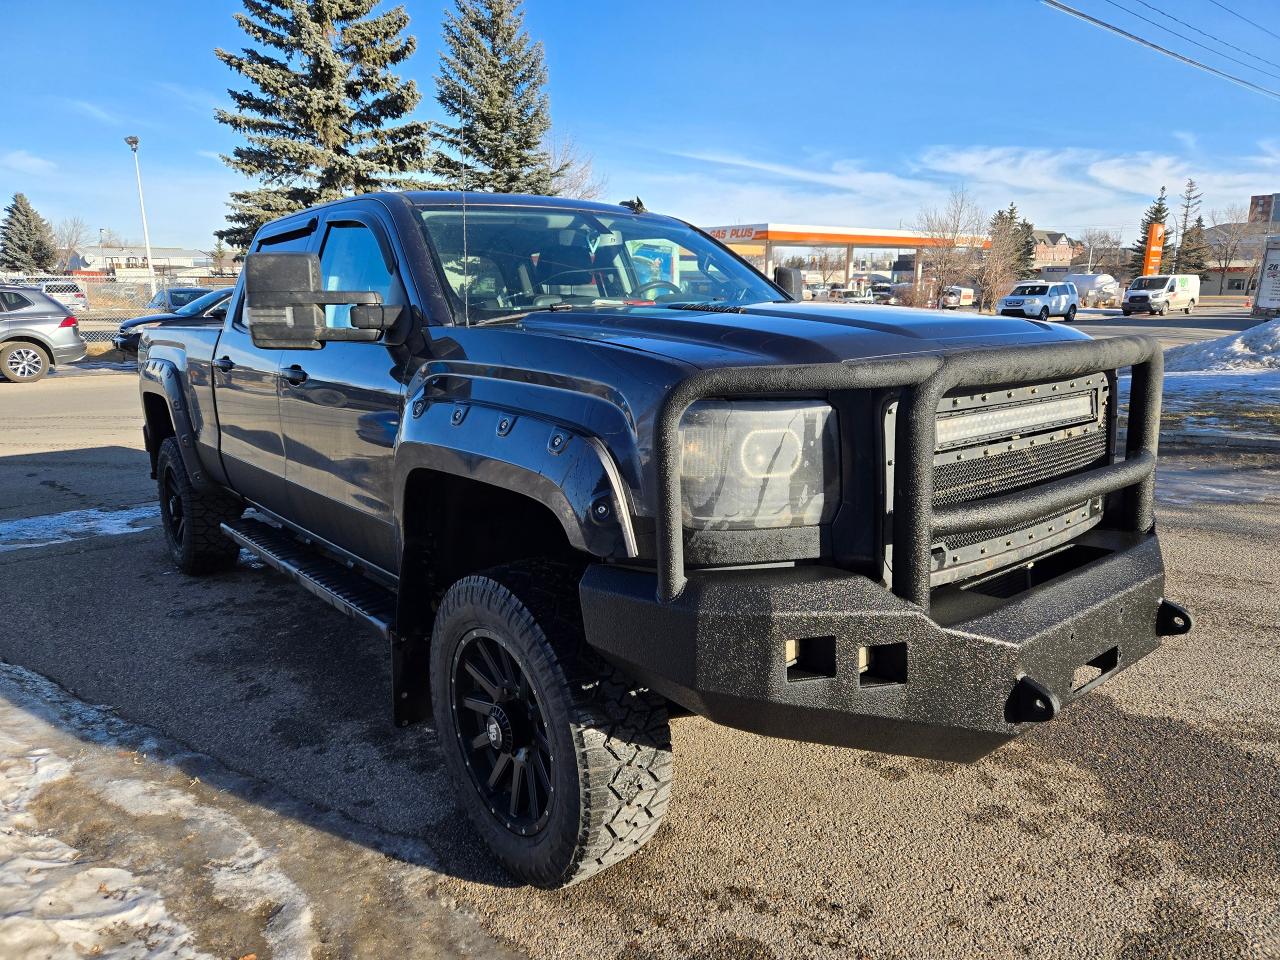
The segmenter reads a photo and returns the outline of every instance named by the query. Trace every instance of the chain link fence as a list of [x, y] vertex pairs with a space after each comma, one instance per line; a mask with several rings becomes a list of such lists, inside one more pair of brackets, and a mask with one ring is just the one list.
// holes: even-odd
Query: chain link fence
[[67, 308], [78, 319], [81, 336], [89, 343], [105, 343], [110, 341], [122, 321], [150, 314], [172, 312], [162, 298], [168, 291], [183, 290], [183, 302], [194, 297], [187, 297], [185, 291], [200, 290], [195, 296], [216, 289], [235, 285], [235, 275], [177, 276], [156, 275], [154, 295], [148, 278], [82, 275], [17, 276], [0, 274], [0, 283], [21, 285], [40, 289]]

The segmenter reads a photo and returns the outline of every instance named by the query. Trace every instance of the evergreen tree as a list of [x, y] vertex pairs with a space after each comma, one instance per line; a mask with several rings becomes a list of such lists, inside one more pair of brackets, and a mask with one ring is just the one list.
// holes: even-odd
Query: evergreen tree
[[24, 194], [16, 193], [5, 211], [4, 219], [0, 226], [0, 270], [29, 274], [44, 274], [56, 270], [58, 256], [57, 247], [50, 224], [36, 212]]
[[1205, 224], [1202, 216], [1197, 216], [1184, 232], [1179, 245], [1176, 272], [1180, 273], [1205, 275], [1208, 269], [1211, 252], [1211, 248], [1205, 233]]
[[547, 97], [543, 89], [547, 79], [541, 43], [532, 42], [523, 28], [522, 0], [456, 0], [456, 11], [446, 12], [443, 34], [447, 50], [442, 54], [436, 99], [454, 123], [437, 125], [434, 132], [441, 147], [434, 154], [433, 170], [451, 187], [507, 193], [550, 194], [556, 172], [542, 143], [550, 127]]
[[[1036, 243], [1033, 235], [1034, 225], [1024, 218], [1018, 222], [1015, 234], [1016, 238], [1015, 267], [1017, 279], [1035, 278], [1039, 274], [1034, 265]], [[1016, 216], [1016, 209], [1011, 203], [1010, 209]]]
[[250, 83], [250, 90], [229, 90], [236, 110], [216, 110], [216, 118], [245, 136], [247, 143], [222, 158], [230, 167], [260, 182], [258, 187], [232, 193], [227, 228], [217, 234], [236, 247], [246, 247], [260, 224], [312, 204], [372, 190], [422, 186], [411, 174], [425, 169], [429, 124], [415, 121], [398, 122], [416, 107], [421, 98], [414, 81], [400, 79], [391, 69], [408, 59], [417, 44], [412, 36], [402, 36], [410, 20], [402, 6], [371, 15], [378, 0], [242, 0], [247, 12], [236, 14], [236, 21], [255, 45], [237, 54], [217, 48], [216, 56]]
[[1188, 178], [1181, 197], [1181, 210], [1176, 250], [1171, 253], [1166, 249], [1164, 260], [1169, 266], [1169, 273], [1186, 273], [1195, 272], [1188, 268], [1184, 268], [1183, 261], [1187, 244], [1188, 233], [1198, 215], [1202, 195], [1193, 179]]
[[1166, 196], [1166, 189], [1162, 186], [1157, 198], [1148, 208], [1143, 218], [1139, 231], [1139, 236], [1131, 248], [1131, 261], [1130, 266], [1135, 277], [1141, 275], [1145, 256], [1146, 245], [1150, 227], [1154, 223], [1159, 223], [1166, 226], [1169, 213]]

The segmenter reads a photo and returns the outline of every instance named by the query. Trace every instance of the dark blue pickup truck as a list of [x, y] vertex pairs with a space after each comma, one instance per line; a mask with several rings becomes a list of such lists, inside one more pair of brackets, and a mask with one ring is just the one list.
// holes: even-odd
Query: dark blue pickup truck
[[[1039, 724], [1191, 624], [1187, 612], [1167, 599], [1152, 506], [1161, 386], [1161, 351], [1150, 338], [1097, 340], [1047, 321], [800, 301], [797, 273], [781, 269], [772, 281], [694, 227], [640, 208], [534, 197], [419, 192], [365, 195], [273, 221], [257, 234], [223, 323], [146, 329], [140, 348], [141, 394], [167, 544], [185, 573], [225, 570], [246, 548], [388, 642], [394, 715], [401, 725], [432, 716], [441, 751], [479, 834], [515, 877], [544, 887], [571, 884], [627, 856], [656, 833], [669, 801], [672, 773], [668, 718], [691, 713], [760, 734], [966, 762]], [[1117, 377], [1131, 375], [1126, 425], [1119, 429]]]

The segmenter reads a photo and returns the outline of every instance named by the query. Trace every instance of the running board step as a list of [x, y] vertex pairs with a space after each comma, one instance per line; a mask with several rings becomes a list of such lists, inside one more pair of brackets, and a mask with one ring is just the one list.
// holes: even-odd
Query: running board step
[[342, 612], [369, 625], [384, 639], [390, 635], [395, 603], [393, 594], [343, 565], [307, 547], [281, 529], [251, 518], [243, 518], [221, 525], [222, 532], [240, 546], [254, 554], [270, 566], [297, 581], [302, 587]]

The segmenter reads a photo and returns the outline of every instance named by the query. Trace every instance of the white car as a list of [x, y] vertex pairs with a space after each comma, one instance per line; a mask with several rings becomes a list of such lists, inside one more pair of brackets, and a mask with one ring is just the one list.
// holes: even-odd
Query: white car
[[1061, 317], [1068, 322], [1073, 322], [1079, 306], [1079, 295], [1072, 282], [1023, 281], [1018, 283], [1012, 292], [999, 300], [996, 311], [1001, 315], [1035, 319], [1046, 321], [1053, 317]]

